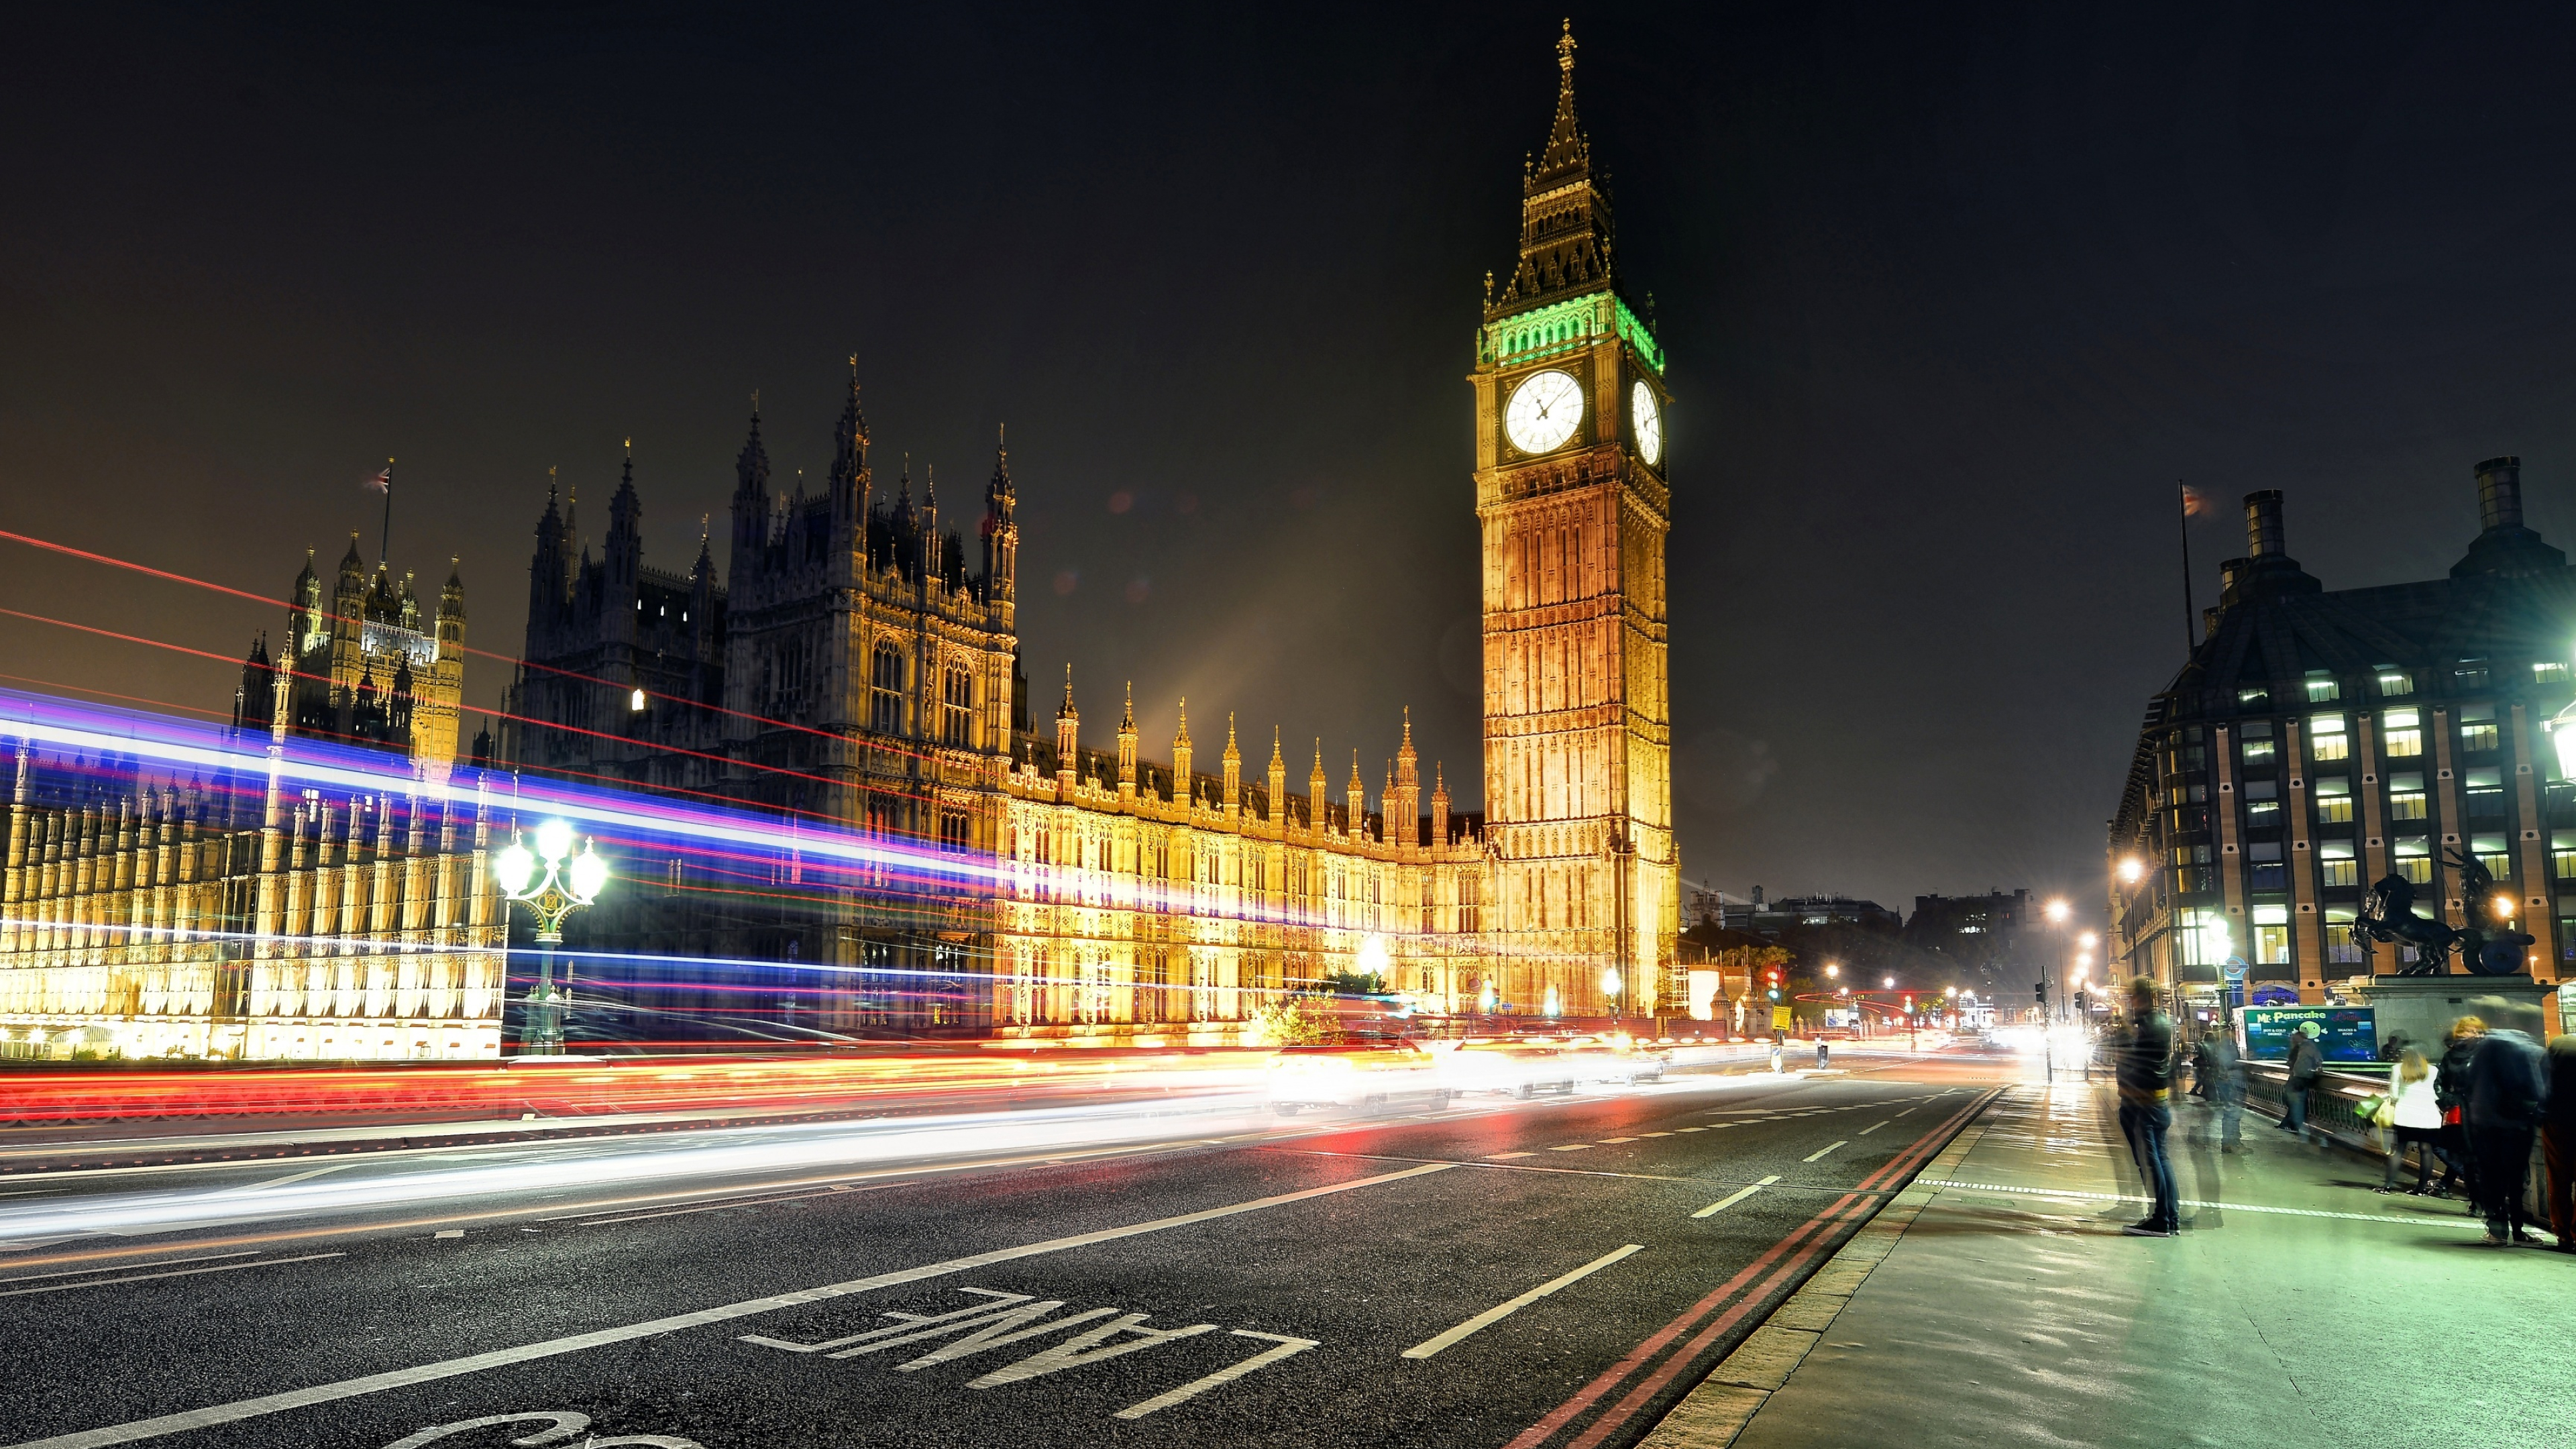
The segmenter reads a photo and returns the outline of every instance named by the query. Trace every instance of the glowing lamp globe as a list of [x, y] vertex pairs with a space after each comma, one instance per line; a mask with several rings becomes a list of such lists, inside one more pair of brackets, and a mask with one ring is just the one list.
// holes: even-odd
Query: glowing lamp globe
[[1605, 969], [1601, 979], [1602, 991], [1608, 995], [1617, 995], [1621, 989], [1622, 979], [1616, 967]]
[[607, 880], [609, 873], [608, 865], [596, 855], [595, 850], [586, 845], [582, 853], [572, 861], [569, 871], [571, 894], [578, 900], [586, 904], [596, 899]]
[[493, 868], [496, 881], [506, 895], [515, 897], [523, 894], [534, 875], [536, 863], [534, 858], [525, 846], [515, 839], [495, 859]]
[[536, 853], [549, 864], [560, 863], [570, 854], [573, 842], [573, 829], [568, 823], [560, 819], [549, 819], [538, 826], [535, 833]]

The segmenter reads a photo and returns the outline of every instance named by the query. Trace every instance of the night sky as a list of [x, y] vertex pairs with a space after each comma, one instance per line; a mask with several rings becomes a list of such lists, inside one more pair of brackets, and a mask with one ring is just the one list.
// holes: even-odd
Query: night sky
[[[379, 516], [360, 479], [399, 456], [393, 559], [432, 588], [461, 554], [474, 645], [515, 653], [548, 466], [576, 487], [594, 544], [631, 435], [651, 565], [685, 571], [707, 512], [719, 536], [754, 388], [778, 486], [826, 468], [848, 353], [858, 353], [881, 491], [910, 463], [967, 529], [1004, 422], [1021, 499], [1024, 657], [1043, 719], [1069, 659], [1091, 740], [1106, 744], [1131, 678], [1149, 753], [1164, 756], [1183, 694], [1203, 762], [1238, 711], [1254, 771], [1279, 725], [1300, 782], [1319, 734], [1337, 791], [1357, 746], [1374, 792], [1405, 705], [1465, 809], [1478, 804], [1470, 370], [1482, 275], [1514, 263], [1520, 156], [1545, 138], [1560, 6], [1129, 11], [599, 6], [477, 7], [362, 21], [320, 10], [95, 5], [14, 12], [0, 65], [0, 526], [282, 595], [310, 546], [325, 569]], [[1886, 901], [1998, 886], [2099, 893], [2103, 836], [2146, 696], [2171, 678], [2185, 641], [2172, 486], [2187, 478], [2218, 505], [2192, 527], [2199, 602], [2243, 545], [2238, 496], [2284, 488], [2291, 552], [2333, 588], [2437, 576], [2476, 532], [2473, 462], [2522, 454], [2532, 526], [2575, 546], [2576, 130], [2569, 35], [2456, 7], [2158, 5], [1947, 9], [1803, 4], [1576, 10], [1581, 113], [1617, 193], [1625, 290], [1654, 299], [1673, 384], [1672, 659], [1682, 871], [1735, 892], [1841, 890]], [[0, 547], [0, 604], [236, 656], [281, 613]], [[39, 680], [221, 708], [238, 675], [222, 665], [0, 619], [0, 684]], [[497, 704], [503, 670], [474, 662], [468, 703]]]

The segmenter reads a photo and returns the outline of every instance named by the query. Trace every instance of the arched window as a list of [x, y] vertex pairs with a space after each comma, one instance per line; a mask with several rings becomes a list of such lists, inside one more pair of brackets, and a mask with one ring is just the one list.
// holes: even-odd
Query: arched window
[[891, 642], [880, 642], [873, 651], [870, 728], [878, 734], [897, 735], [903, 733], [903, 660], [900, 650]]
[[972, 678], [965, 669], [952, 666], [946, 670], [943, 682], [943, 712], [942, 743], [955, 748], [970, 748], [972, 743]]

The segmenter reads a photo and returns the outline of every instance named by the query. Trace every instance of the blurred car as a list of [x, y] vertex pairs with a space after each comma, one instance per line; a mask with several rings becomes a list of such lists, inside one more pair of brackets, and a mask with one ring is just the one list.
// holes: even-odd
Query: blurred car
[[1380, 1112], [1401, 1101], [1438, 1107], [1447, 1105], [1453, 1092], [1434, 1055], [1413, 1041], [1396, 1038], [1347, 1037], [1334, 1043], [1291, 1046], [1278, 1049], [1267, 1072], [1267, 1096], [1275, 1112], [1289, 1117], [1309, 1108], [1346, 1108]]
[[1622, 1035], [1600, 1037], [1578, 1037], [1568, 1040], [1563, 1050], [1577, 1080], [1631, 1085], [1661, 1079], [1671, 1059], [1670, 1054]]
[[1443, 1072], [1452, 1089], [1459, 1092], [1496, 1092], [1527, 1099], [1543, 1089], [1571, 1093], [1577, 1083], [1577, 1066], [1567, 1055], [1561, 1042], [1516, 1038], [1469, 1038], [1444, 1055]]

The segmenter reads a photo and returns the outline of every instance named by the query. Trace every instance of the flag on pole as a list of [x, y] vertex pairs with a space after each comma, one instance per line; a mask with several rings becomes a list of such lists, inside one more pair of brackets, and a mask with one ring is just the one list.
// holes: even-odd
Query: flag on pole
[[388, 466], [367, 477], [362, 485], [370, 490], [385, 494], [389, 494], [392, 467]]
[[2181, 487], [2181, 508], [2185, 517], [2193, 517], [2201, 515], [2207, 507], [2207, 500], [2203, 494], [2186, 484]]

